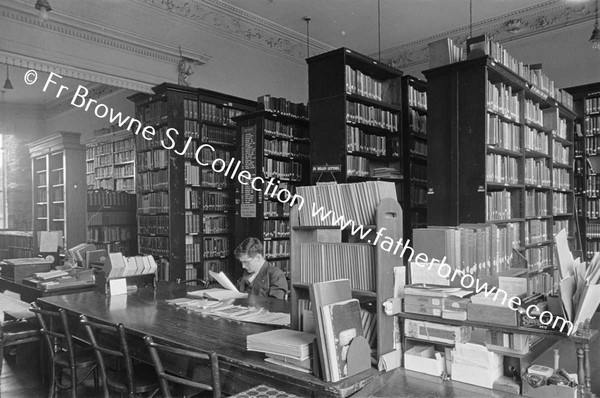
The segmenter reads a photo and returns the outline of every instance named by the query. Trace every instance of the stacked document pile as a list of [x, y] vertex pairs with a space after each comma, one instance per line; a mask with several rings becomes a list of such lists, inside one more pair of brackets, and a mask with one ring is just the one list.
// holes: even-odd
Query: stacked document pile
[[68, 271], [56, 270], [35, 273], [33, 277], [23, 279], [23, 283], [29, 285], [34, 286], [44, 291], [49, 291], [62, 289], [82, 287], [95, 284], [95, 278], [92, 270], [79, 268], [75, 268]]
[[280, 329], [247, 336], [247, 350], [252, 351], [263, 352], [266, 356], [265, 361], [285, 367], [307, 373], [311, 373], [311, 362], [313, 342], [315, 338], [315, 334], [286, 329]]
[[239, 321], [274, 325], [281, 326], [286, 326], [290, 324], [290, 315], [285, 313], [270, 312], [262, 308], [257, 308], [231, 304], [227, 302], [204, 299], [191, 298], [181, 298], [166, 300], [167, 303], [189, 311], [205, 315], [210, 315], [227, 318]]
[[402, 179], [403, 177], [401, 173], [397, 170], [393, 168], [388, 168], [383, 167], [379, 168], [374, 168], [372, 173], [372, 177], [379, 178], [398, 179]]

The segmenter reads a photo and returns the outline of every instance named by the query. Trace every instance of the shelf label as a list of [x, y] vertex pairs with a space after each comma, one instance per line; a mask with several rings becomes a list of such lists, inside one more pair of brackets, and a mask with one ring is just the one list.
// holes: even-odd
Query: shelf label
[[316, 165], [312, 166], [312, 171], [315, 172], [341, 172], [341, 164], [337, 164], [331, 165], [326, 164], [324, 165]]
[[[241, 162], [242, 169], [248, 171], [253, 176], [255, 176], [257, 172], [256, 157], [256, 125], [244, 127], [241, 130], [242, 147]], [[256, 196], [257, 192], [249, 185], [241, 185], [241, 192], [240, 215], [243, 218], [256, 218], [257, 210], [257, 201]]]

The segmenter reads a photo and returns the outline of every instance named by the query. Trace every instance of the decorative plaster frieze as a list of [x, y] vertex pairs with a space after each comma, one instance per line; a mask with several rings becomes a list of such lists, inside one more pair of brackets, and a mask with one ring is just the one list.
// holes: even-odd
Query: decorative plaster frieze
[[[241, 40], [251, 45], [281, 54], [298, 62], [304, 63], [306, 56], [306, 36], [297, 32], [219, 0], [199, 0], [195, 1], [183, 0], [134, 0], [134, 1], [146, 4], [190, 20], [209, 30], [236, 40]], [[310, 43], [311, 53], [320, 53], [329, 51], [336, 48], [311, 38]]]
[[[76, 109], [71, 103], [72, 97], [65, 97], [52, 100], [44, 105], [43, 112], [46, 119], [60, 114], [69, 110]], [[96, 83], [81, 84], [89, 90], [87, 97], [92, 98], [100, 102], [100, 100], [106, 97], [122, 90], [122, 88]]]
[[[551, 0], [542, 3], [473, 24], [473, 36], [487, 34], [492, 40], [502, 43], [513, 41], [563, 28], [569, 25], [581, 23], [594, 19], [594, 2], [589, 0], [584, 3], [570, 3], [559, 0]], [[469, 25], [389, 48], [381, 52], [381, 57], [384, 62], [397, 68], [413, 67], [428, 62], [428, 43], [448, 37], [453, 39], [455, 44], [462, 45], [470, 35]]]

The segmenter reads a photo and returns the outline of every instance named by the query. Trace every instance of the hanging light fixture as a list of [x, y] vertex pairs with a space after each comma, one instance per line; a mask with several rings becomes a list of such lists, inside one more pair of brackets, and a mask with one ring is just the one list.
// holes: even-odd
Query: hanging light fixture
[[598, 50], [600, 50], [600, 32], [598, 20], [598, 1], [600, 0], [596, 0], [595, 21], [594, 28], [591, 36], [589, 40], [592, 44], [592, 48]]
[[48, 12], [51, 11], [51, 7], [48, 0], [37, 0], [35, 6], [36, 9], [39, 10], [39, 16], [42, 20], [47, 21], [49, 17], [48, 16]]
[[4, 84], [3, 89], [8, 90], [12, 90], [13, 88], [12, 82], [10, 81], [9, 76], [9, 67], [7, 63], [6, 68], [6, 74], [7, 76]]

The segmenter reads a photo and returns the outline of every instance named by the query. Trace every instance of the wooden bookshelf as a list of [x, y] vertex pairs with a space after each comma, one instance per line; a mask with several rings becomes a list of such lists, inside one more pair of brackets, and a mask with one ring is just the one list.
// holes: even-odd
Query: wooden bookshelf
[[[159, 266], [159, 279], [168, 280], [206, 278], [208, 270], [223, 271], [231, 275], [232, 270], [234, 194], [232, 181], [222, 173], [214, 172], [210, 166], [215, 157], [228, 161], [236, 155], [235, 125], [231, 118], [256, 109], [255, 102], [211, 91], [165, 83], [153, 88], [154, 94], [137, 94], [129, 97], [135, 103], [137, 117], [146, 126], [152, 126], [157, 133], [149, 140], [144, 138], [141, 132], [136, 138], [137, 168], [136, 189], [138, 204], [138, 241], [139, 253], [157, 256]], [[167, 129], [175, 129], [179, 134], [172, 132], [166, 135]], [[210, 144], [215, 152], [206, 146], [199, 150], [203, 144]]]
[[[519, 228], [519, 241], [512, 246], [527, 260], [529, 271], [548, 269], [547, 273], [527, 273], [529, 290], [549, 292], [555, 282], [552, 278], [555, 263], [553, 259], [553, 233], [565, 226], [572, 241], [575, 232], [573, 218], [573, 135], [575, 114], [554, 99], [547, 86], [544, 90], [486, 54], [478, 57], [424, 71], [428, 81], [428, 99], [430, 112], [428, 116], [429, 156], [437, 161], [428, 163], [429, 189], [427, 200], [428, 224], [442, 226], [484, 223], [500, 226], [512, 223]], [[518, 255], [513, 257], [513, 267], [520, 267]]]
[[[238, 158], [242, 160], [242, 169], [249, 171], [252, 176], [260, 177], [265, 181], [273, 180], [279, 189], [285, 189], [294, 195], [296, 186], [309, 184], [310, 175], [309, 166], [309, 154], [308, 121], [306, 107], [301, 104], [295, 104], [295, 112], [284, 113], [266, 101], [261, 100], [262, 96], [259, 100], [259, 107], [263, 104], [264, 109], [235, 118], [237, 129], [237, 139], [240, 144]], [[236, 245], [250, 236], [263, 240], [265, 251], [265, 258], [272, 264], [280, 268], [289, 276], [290, 250], [290, 202], [285, 203], [270, 195], [255, 191], [251, 186], [238, 184], [236, 188]]]
[[85, 142], [86, 148], [86, 177], [88, 190], [95, 190], [100, 189], [122, 191], [131, 193], [135, 193], [135, 138], [132, 132], [125, 130], [122, 130], [102, 135], [101, 135]]
[[566, 91], [573, 95], [574, 108], [577, 115], [575, 141], [575, 206], [580, 234], [582, 251], [586, 260], [590, 260], [596, 252], [600, 251], [600, 83], [567, 88]]
[[[290, 296], [292, 329], [301, 330], [301, 308], [309, 299], [309, 283], [345, 278], [350, 271], [351, 265], [342, 260], [349, 251], [354, 249], [367, 250], [370, 258], [361, 265], [369, 268], [363, 275], [371, 275], [363, 278], [350, 278], [353, 296], [359, 299], [363, 308], [367, 308], [374, 313], [376, 325], [376, 344], [375, 353], [376, 359], [394, 349], [393, 317], [386, 316], [383, 310], [383, 302], [393, 296], [394, 276], [394, 267], [402, 263], [400, 258], [376, 245], [371, 244], [374, 240], [375, 232], [384, 226], [386, 235], [395, 241], [403, 237], [402, 211], [397, 200], [390, 198], [385, 198], [380, 201], [376, 208], [375, 223], [370, 234], [361, 240], [348, 234], [340, 234], [339, 227], [303, 225], [299, 213], [298, 206], [293, 206], [290, 213], [291, 233], [291, 262], [290, 266], [291, 286]], [[312, 274], [310, 270], [313, 265], [302, 254], [304, 245], [327, 246], [334, 252], [326, 268], [327, 276]], [[334, 237], [339, 234], [341, 241]]]
[[402, 72], [344, 47], [306, 59], [309, 69], [309, 108], [310, 120], [311, 162], [313, 170], [319, 166], [333, 166], [334, 170], [323, 173], [312, 171], [311, 183], [319, 181], [355, 182], [381, 179], [396, 182], [398, 200], [403, 201], [402, 102]]
[[427, 83], [412, 76], [406, 75], [402, 77], [402, 111], [403, 163], [405, 186], [403, 202], [403, 209], [407, 215], [404, 219], [404, 234], [407, 239], [412, 239], [412, 229], [425, 227], [427, 223], [427, 149], [428, 142], [427, 135]]
[[85, 242], [86, 238], [86, 203], [85, 148], [80, 142], [80, 133], [70, 132], [58, 132], [28, 144], [32, 161], [33, 203], [33, 223], [34, 239], [38, 231], [61, 231], [63, 235], [63, 250]]

